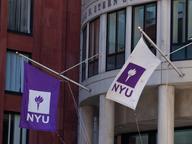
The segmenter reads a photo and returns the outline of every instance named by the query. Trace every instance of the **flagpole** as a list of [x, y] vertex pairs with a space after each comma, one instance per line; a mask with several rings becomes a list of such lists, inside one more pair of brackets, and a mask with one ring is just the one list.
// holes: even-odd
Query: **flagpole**
[[[192, 44], [192, 42], [189, 43], [179, 48], [174, 51], [173, 51], [165, 56], [169, 56], [187, 47]], [[192, 38], [189, 39], [192, 40]]]
[[87, 62], [88, 60], [93, 59], [93, 58], [98, 56], [99, 54], [100, 53], [93, 55], [93, 56], [88, 58], [83, 61], [82, 61], [79, 63], [61, 72], [60, 75], [61, 75], [70, 70], [82, 64], [83, 63]]
[[180, 77], [184, 77], [184, 73], [181, 73], [183, 72], [179, 70], [170, 60], [171, 59], [168, 59], [165, 55], [161, 50], [161, 48], [160, 50], [157, 46], [150, 38], [141, 28], [142, 27], [138, 27], [138, 28], [140, 31], [147, 39], [153, 46], [162, 56], [173, 68], [178, 74]]
[[67, 77], [62, 75], [59, 75], [61, 74], [49, 68], [42, 64], [41, 64], [38, 62], [30, 58], [29, 58], [26, 56], [18, 52], [15, 53], [18, 54], [20, 56], [25, 58], [26, 59], [27, 59], [32, 62], [45, 69], [62, 78], [80, 87], [90, 92], [92, 90], [80, 84], [75, 81], [74, 81]]

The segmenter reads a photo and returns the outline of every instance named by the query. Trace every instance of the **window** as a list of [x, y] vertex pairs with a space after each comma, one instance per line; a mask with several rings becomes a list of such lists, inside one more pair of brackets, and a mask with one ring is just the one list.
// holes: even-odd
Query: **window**
[[23, 92], [24, 73], [24, 61], [26, 61], [26, 59], [24, 59], [24, 58], [17, 55], [16, 54], [14, 51], [7, 51], [6, 66], [6, 79], [5, 90], [7, 91], [16, 92], [20, 93]]
[[3, 129], [3, 144], [27, 144], [27, 141], [28, 133], [26, 129], [19, 128], [19, 126], [20, 116], [16, 114], [14, 114], [6, 113], [5, 115], [4, 113]]
[[176, 130], [174, 134], [174, 140], [175, 144], [191, 144], [192, 142], [192, 129], [184, 129], [180, 130]]
[[[83, 30], [83, 38], [82, 53], [82, 60], [83, 62], [86, 58], [86, 52], [87, 38], [87, 28], [86, 26]], [[86, 63], [83, 63], [82, 65], [82, 69], [81, 74], [82, 72], [81, 76], [81, 80], [84, 81], [86, 77]]]
[[[121, 144], [140, 144], [141, 142], [139, 134], [138, 133], [136, 134], [123, 134], [121, 137]], [[154, 131], [155, 132], [151, 131], [153, 132], [147, 132], [141, 133], [141, 137], [142, 141], [143, 144], [156, 144], [156, 132]]]
[[[191, 127], [188, 127], [184, 128], [176, 128], [174, 132], [174, 144], [191, 144], [192, 142], [192, 131]], [[116, 139], [115, 144], [140, 144], [140, 138], [138, 133], [139, 132], [135, 133], [122, 134], [115, 137]], [[148, 132], [141, 132], [141, 136], [142, 142], [144, 144], [157, 144], [157, 131], [150, 131]]]
[[31, 0], [8, 0], [8, 30], [16, 32], [26, 33], [27, 34], [31, 34], [32, 30], [31, 29], [31, 20], [32, 12], [31, 7], [32, 9], [32, 4]]
[[[191, 22], [192, 16], [192, 0], [173, 0], [172, 3], [172, 27], [171, 25], [172, 31], [171, 50], [172, 51], [173, 51], [186, 44], [190, 42], [189, 41], [192, 36], [192, 20]], [[179, 60], [192, 59], [192, 47], [191, 45], [186, 48], [177, 52], [176, 53], [171, 55], [171, 60]]]
[[[98, 17], [97, 19], [96, 19], [90, 23], [89, 36], [89, 57], [91, 57], [99, 53], [99, 37], [100, 21]], [[90, 60], [89, 59], [88, 66], [88, 77], [94, 76], [94, 75], [98, 74], [98, 59], [99, 61], [98, 57], [95, 57]]]
[[[132, 50], [136, 45], [137, 43], [140, 38], [140, 31], [138, 29], [139, 25], [153, 41], [154, 42], [156, 42], [156, 26], [157, 20], [156, 7], [156, 3], [151, 3], [149, 4], [141, 5], [133, 7], [133, 26], [132, 31], [133, 29], [132, 36]], [[146, 39], [146, 42], [151, 49], [153, 53], [155, 53], [155, 49], [153, 48], [152, 47]]]
[[107, 61], [106, 68], [107, 71], [116, 69], [121, 68], [124, 63], [125, 59], [125, 41], [126, 23], [126, 12], [125, 10], [122, 10], [108, 14], [108, 18], [107, 35], [107, 50], [106, 55], [107, 53], [106, 59], [107, 57], [106, 63]]

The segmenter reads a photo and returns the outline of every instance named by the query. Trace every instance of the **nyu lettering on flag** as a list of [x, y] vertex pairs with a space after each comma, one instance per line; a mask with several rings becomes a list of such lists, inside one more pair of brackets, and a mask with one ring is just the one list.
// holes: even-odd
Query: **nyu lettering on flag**
[[149, 49], [142, 37], [141, 37], [139, 41], [131, 54], [128, 59], [125, 63], [123, 67], [118, 74], [111, 85], [107, 93], [106, 99], [107, 98], [117, 102], [130, 108], [135, 110], [142, 91], [149, 78], [153, 72], [160, 63], [161, 62]]
[[60, 81], [51, 76], [50, 76], [46, 73], [43, 72], [27, 63], [25, 63], [24, 66], [24, 90], [23, 94], [22, 103], [21, 116], [20, 127], [31, 129], [47, 131], [56, 131], [56, 118], [58, 98], [60, 86]]

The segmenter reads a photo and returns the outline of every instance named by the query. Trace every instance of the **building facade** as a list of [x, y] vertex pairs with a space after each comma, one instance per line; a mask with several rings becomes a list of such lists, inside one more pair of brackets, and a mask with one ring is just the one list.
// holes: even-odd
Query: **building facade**
[[[21, 101], [23, 89], [23, 61], [27, 61], [14, 53], [17, 51], [33, 59], [58, 72], [60, 72], [79, 62], [80, 32], [80, 0], [1, 0], [0, 5], [0, 82], [0, 144], [7, 144], [57, 144], [62, 143], [61, 139], [64, 139], [66, 144], [73, 144], [77, 143], [77, 115], [69, 88], [69, 84], [63, 81], [62, 83], [58, 108], [58, 131], [55, 133], [21, 129], [19, 127]], [[77, 81], [79, 80], [78, 69], [74, 69], [64, 75], [72, 79]], [[78, 96], [78, 87], [71, 84], [70, 85], [74, 95]]]
[[[96, 56], [81, 66], [80, 79], [82, 83], [91, 89], [91, 93], [80, 89], [79, 98], [79, 109], [80, 113], [79, 126], [79, 136], [78, 140], [79, 144], [83, 144], [87, 143], [92, 144], [138, 144], [142, 141], [143, 144], [185, 144], [192, 143], [192, 106], [191, 108], [192, 99], [192, 44], [176, 53], [174, 51], [191, 42], [192, 32], [192, 0], [98, 0], [82, 0], [81, 27], [81, 61], [91, 57]], [[155, 49], [146, 41], [150, 49], [163, 61], [152, 75], [143, 91], [137, 107], [135, 111], [106, 99], [105, 96], [108, 89], [113, 80], [137, 43], [141, 35], [138, 29], [139, 25], [157, 45], [185, 75], [184, 77], [180, 77], [165, 61]], [[140, 130], [141, 137], [138, 135]]]

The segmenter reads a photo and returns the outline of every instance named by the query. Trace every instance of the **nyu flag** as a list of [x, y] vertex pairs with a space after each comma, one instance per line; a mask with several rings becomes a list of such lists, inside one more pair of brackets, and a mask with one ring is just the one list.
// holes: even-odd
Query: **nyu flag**
[[149, 49], [145, 43], [142, 37], [141, 38], [137, 44], [131, 55], [130, 55], [128, 59], [125, 63], [123, 67], [118, 74], [108, 90], [106, 98], [110, 99], [117, 102], [129, 107], [135, 110], [136, 107], [142, 91], [149, 78], [153, 72], [160, 63], [160, 61]]
[[29, 64], [25, 63], [24, 68], [24, 89], [22, 103], [21, 116], [20, 127], [31, 129], [47, 131], [56, 131], [56, 118], [58, 98], [60, 86], [60, 81], [37, 69]]

